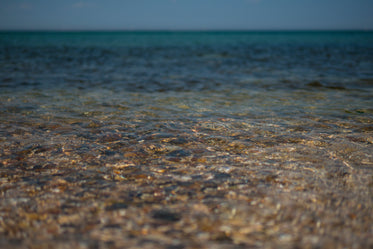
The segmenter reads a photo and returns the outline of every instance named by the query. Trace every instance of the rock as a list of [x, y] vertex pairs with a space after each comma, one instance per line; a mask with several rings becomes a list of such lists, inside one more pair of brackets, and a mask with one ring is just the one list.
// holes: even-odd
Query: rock
[[157, 210], [153, 211], [151, 215], [153, 219], [155, 219], [170, 222], [175, 222], [180, 220], [181, 219], [181, 215], [172, 211], [164, 209], [160, 209], [162, 210]]

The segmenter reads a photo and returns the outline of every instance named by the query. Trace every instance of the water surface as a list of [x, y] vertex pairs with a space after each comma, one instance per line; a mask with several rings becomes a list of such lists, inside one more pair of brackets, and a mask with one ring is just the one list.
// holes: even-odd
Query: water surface
[[146, 245], [150, 248], [255, 248], [316, 247], [353, 248], [372, 246], [373, 126], [373, 32], [0, 32], [0, 187], [1, 201], [0, 245], [23, 248], [38, 243], [43, 245], [85, 247], [137, 247]]

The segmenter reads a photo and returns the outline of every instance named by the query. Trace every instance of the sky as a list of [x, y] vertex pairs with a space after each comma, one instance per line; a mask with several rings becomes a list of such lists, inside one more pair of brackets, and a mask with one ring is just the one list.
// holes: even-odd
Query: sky
[[352, 29], [373, 30], [373, 0], [0, 0], [0, 30], [231, 30], [320, 30], [341, 29], [348, 30]]

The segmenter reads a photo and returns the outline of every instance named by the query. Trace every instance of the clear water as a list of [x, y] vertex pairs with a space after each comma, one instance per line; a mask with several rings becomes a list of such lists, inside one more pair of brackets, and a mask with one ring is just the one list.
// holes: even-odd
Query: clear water
[[[355, 158], [354, 163], [361, 167], [361, 160], [371, 163], [373, 107], [373, 32], [2, 32], [0, 36], [0, 118], [2, 150], [15, 153], [35, 144], [43, 145], [52, 143], [56, 147], [76, 143], [90, 147], [95, 143], [97, 148], [92, 153], [99, 153], [98, 149], [107, 145], [100, 140], [103, 135], [124, 137], [129, 140], [134, 151], [142, 151], [140, 145], [149, 134], [163, 134], [167, 137], [183, 135], [196, 142], [202, 136], [226, 140], [226, 144], [240, 142], [248, 146], [263, 145], [263, 141], [270, 140], [269, 144], [281, 144], [294, 137], [305, 140], [325, 142], [325, 136], [339, 136], [343, 143], [355, 146], [350, 139], [361, 141], [361, 150], [367, 158]], [[200, 146], [208, 148], [209, 144], [198, 145], [191, 143], [182, 148], [190, 152]], [[161, 145], [159, 140], [148, 140], [149, 144]], [[218, 144], [216, 149], [225, 151], [224, 143]], [[122, 156], [107, 159], [115, 161], [122, 160]]]
[[[215, 121], [219, 118], [229, 118], [253, 122], [257, 119], [272, 119], [277, 126], [289, 119], [330, 119], [335, 122], [351, 120], [353, 125], [370, 125], [373, 109], [373, 32], [39, 32], [2, 32], [0, 36], [0, 62], [1, 116], [2, 122], [19, 122], [46, 117], [65, 119], [78, 119], [82, 122], [98, 121], [123, 122], [120, 120], [135, 120], [139, 115], [148, 120], [151, 127], [156, 120], [203, 119]], [[337, 127], [327, 132], [338, 132]], [[370, 120], [362, 124], [359, 119]]]
[[[115, 240], [139, 245], [133, 230], [143, 231], [148, 226], [134, 219], [161, 205], [176, 210], [185, 210], [182, 221], [199, 224], [194, 214], [201, 203], [215, 212], [206, 214], [208, 218], [224, 224], [232, 241], [263, 243], [269, 240], [257, 233], [241, 235], [249, 221], [256, 220], [260, 229], [271, 229], [274, 223], [265, 214], [278, 212], [277, 229], [269, 239], [274, 245], [283, 238], [282, 231], [289, 229], [289, 241], [298, 241], [303, 248], [311, 243], [322, 247], [327, 238], [337, 238], [341, 246], [365, 245], [371, 229], [372, 192], [373, 138], [373, 32], [1, 32], [0, 37], [0, 159], [3, 201], [0, 208], [14, 224], [2, 223], [2, 231], [14, 231], [13, 235], [0, 235], [6, 238], [34, 237], [35, 228], [16, 223], [29, 224], [27, 219], [18, 218], [20, 210], [10, 211], [9, 207], [28, 204], [22, 209], [52, 215], [35, 207], [43, 206], [35, 196], [46, 198], [56, 182], [72, 183], [74, 187], [56, 197], [67, 213], [76, 211], [69, 203], [72, 199], [81, 210], [87, 207], [109, 206], [129, 189], [137, 194], [127, 203], [116, 206], [127, 207], [128, 218], [116, 218], [123, 226], [122, 235]], [[99, 217], [82, 211], [82, 222], [90, 221], [97, 225], [110, 216], [104, 209]], [[214, 195], [220, 207], [237, 211], [240, 217], [233, 221], [210, 200]], [[88, 233], [61, 227], [54, 239], [70, 233], [81, 233], [85, 241], [91, 241]], [[314, 233], [302, 224], [306, 219], [321, 221]], [[199, 225], [193, 225], [197, 233], [187, 232], [199, 244]], [[190, 239], [175, 236], [188, 245]], [[345, 222], [345, 226], [334, 226], [336, 221]], [[192, 191], [187, 203], [182, 197]], [[267, 203], [265, 208], [258, 208], [256, 203]], [[295, 240], [299, 230], [303, 238]], [[211, 225], [211, 237], [216, 232]]]

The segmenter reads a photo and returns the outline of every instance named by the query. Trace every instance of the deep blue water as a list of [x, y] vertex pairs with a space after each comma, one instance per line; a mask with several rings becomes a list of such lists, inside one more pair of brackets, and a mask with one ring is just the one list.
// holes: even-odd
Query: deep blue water
[[322, 88], [347, 89], [371, 89], [373, 85], [373, 32], [1, 32], [0, 37], [0, 86], [3, 90], [12, 91], [25, 88], [42, 89], [54, 87], [61, 88], [77, 88], [82, 89], [103, 88], [118, 91], [145, 92], [247, 89], [301, 89], [318, 90]]

